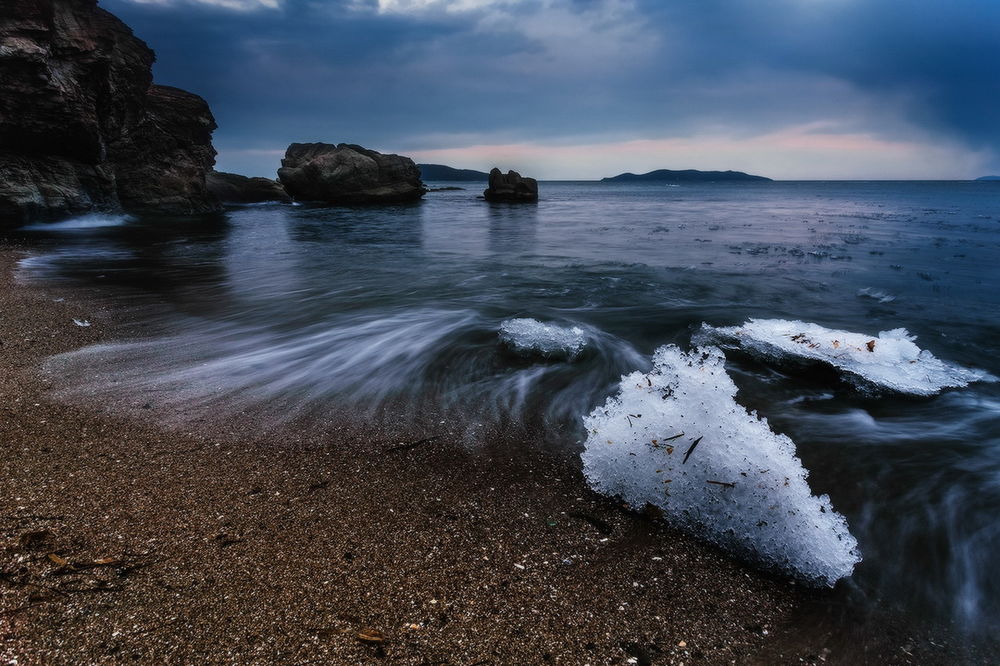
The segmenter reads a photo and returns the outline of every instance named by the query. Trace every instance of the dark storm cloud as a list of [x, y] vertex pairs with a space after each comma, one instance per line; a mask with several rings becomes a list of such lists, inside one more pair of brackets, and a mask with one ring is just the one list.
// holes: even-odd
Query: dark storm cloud
[[968, 150], [1000, 153], [1000, 129], [995, 108], [1000, 97], [1000, 4], [989, 0], [932, 1], [842, 0], [685, 0], [603, 0], [489, 1], [381, 0], [330, 1], [308, 0], [102, 0], [102, 5], [130, 24], [158, 53], [157, 80], [199, 92], [209, 100], [221, 126], [215, 137], [224, 166], [259, 172], [271, 171], [276, 158], [267, 152], [299, 139], [351, 140], [386, 149], [413, 150], [474, 144], [536, 141], [578, 143], [690, 136], [708, 130], [748, 136], [816, 123], [829, 132], [863, 133], [886, 139], [958, 142]]

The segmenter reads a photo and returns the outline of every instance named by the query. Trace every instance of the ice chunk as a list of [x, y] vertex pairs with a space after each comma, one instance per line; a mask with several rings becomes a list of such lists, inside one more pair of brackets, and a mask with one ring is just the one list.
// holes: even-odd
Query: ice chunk
[[586, 478], [597, 491], [621, 498], [637, 510], [649, 503], [662, 509], [667, 522], [767, 568], [782, 571], [810, 584], [829, 585], [851, 574], [861, 557], [844, 517], [834, 511], [827, 496], [814, 497], [806, 481], [807, 473], [796, 456], [794, 443], [786, 436], [772, 432], [767, 421], [734, 402], [737, 388], [724, 369], [724, 355], [717, 347], [703, 347], [687, 353], [672, 345], [657, 349], [651, 373], [634, 372], [621, 378], [620, 392], [583, 419], [588, 436], [582, 456]]
[[995, 377], [982, 370], [964, 368], [938, 359], [929, 351], [920, 349], [914, 342], [915, 338], [902, 328], [881, 332], [876, 336], [826, 328], [817, 324], [789, 320], [751, 319], [741, 326], [716, 328], [704, 324], [695, 338], [697, 342], [739, 346], [760, 357], [779, 359], [793, 357], [827, 363], [844, 372], [864, 389], [872, 386], [907, 394], [926, 396], [935, 394], [948, 387], [963, 387], [974, 381], [996, 381]]
[[857, 295], [860, 298], [865, 298], [874, 300], [880, 303], [888, 303], [894, 301], [896, 297], [893, 295], [886, 292], [869, 287], [866, 287], [858, 290]]
[[576, 326], [564, 327], [553, 324], [547, 324], [531, 318], [516, 318], [506, 320], [501, 323], [499, 330], [500, 339], [517, 353], [527, 356], [537, 355], [547, 358], [564, 358], [572, 360], [579, 356], [587, 345], [587, 335], [583, 329]]
[[74, 318], [73, 321], [74, 324], [79, 327], [90, 327], [91, 323], [87, 320], [82, 320]]

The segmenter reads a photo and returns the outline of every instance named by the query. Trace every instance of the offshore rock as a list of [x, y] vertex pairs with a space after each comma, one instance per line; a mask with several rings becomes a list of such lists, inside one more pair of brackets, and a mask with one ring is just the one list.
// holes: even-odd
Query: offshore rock
[[289, 194], [297, 200], [344, 204], [362, 204], [407, 202], [419, 200], [426, 191], [417, 166], [410, 158], [392, 154], [382, 154], [353, 144], [293, 143], [288, 148], [278, 173], [279, 180]]
[[259, 177], [251, 177], [223, 172], [213, 171], [208, 175], [207, 182], [210, 192], [223, 203], [249, 203], [280, 202], [287, 203], [292, 200], [281, 184], [275, 180]]
[[537, 181], [533, 178], [523, 177], [515, 171], [509, 171], [505, 174], [495, 167], [489, 174], [489, 188], [482, 193], [487, 201], [502, 202], [534, 202], [538, 200], [538, 188]]
[[162, 212], [204, 212], [218, 208], [204, 184], [204, 176], [215, 160], [210, 135], [216, 124], [204, 102], [198, 97], [172, 89], [151, 85], [154, 54], [122, 21], [97, 6], [96, 0], [4, 0], [0, 5], [0, 223], [14, 224], [92, 210], [154, 210]]

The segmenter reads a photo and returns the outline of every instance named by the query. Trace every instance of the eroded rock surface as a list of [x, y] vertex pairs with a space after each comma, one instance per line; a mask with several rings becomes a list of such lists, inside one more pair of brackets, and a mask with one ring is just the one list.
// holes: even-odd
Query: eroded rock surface
[[14, 224], [93, 210], [153, 210], [166, 213], [198, 213], [216, 210], [218, 205], [205, 186], [205, 177], [215, 160], [210, 136], [216, 125], [206, 103], [194, 94], [152, 84], [153, 51], [117, 18], [97, 6], [96, 0], [4, 0], [0, 5], [0, 223]]
[[300, 201], [317, 201], [339, 204], [361, 204], [406, 202], [419, 200], [426, 191], [417, 166], [410, 158], [392, 154], [382, 154], [353, 144], [295, 143], [289, 146], [278, 173], [279, 180], [291, 196]]
[[215, 197], [224, 203], [239, 203], [290, 202], [291, 198], [278, 181], [260, 177], [250, 177], [231, 173], [212, 171], [208, 176], [207, 182], [209, 189]]
[[522, 177], [518, 172], [510, 171], [504, 175], [499, 169], [493, 168], [489, 175], [489, 187], [484, 192], [484, 197], [489, 201], [524, 202], [533, 202], [538, 200], [538, 184], [534, 178]]

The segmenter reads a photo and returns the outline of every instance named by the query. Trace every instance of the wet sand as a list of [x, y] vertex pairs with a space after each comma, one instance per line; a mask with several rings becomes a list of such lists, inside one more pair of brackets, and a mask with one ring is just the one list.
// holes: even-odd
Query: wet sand
[[[0, 246], [0, 605], [0, 663], [207, 663], [592, 664], [857, 663], [857, 648], [834, 648], [828, 634], [803, 635], [799, 615], [830, 593], [809, 591], [763, 575], [588, 490], [573, 457], [496, 442], [472, 453], [447, 431], [405, 432], [340, 424], [261, 436], [234, 435], [230, 423], [206, 423], [191, 432], [164, 429], [150, 404], [149, 416], [61, 403], [52, 396], [54, 378], [39, 371], [45, 358], [121, 334], [119, 314], [95, 293], [18, 285], [12, 271], [23, 250]], [[916, 663], [895, 644], [876, 655], [881, 662]]]

